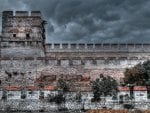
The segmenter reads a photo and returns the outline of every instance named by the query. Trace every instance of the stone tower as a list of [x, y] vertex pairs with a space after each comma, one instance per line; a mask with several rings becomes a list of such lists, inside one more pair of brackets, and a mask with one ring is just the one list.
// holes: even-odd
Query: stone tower
[[40, 12], [41, 11], [31, 11], [31, 13], [30, 13], [26, 11], [15, 11], [17, 12], [9, 11], [5, 11], [3, 12], [2, 23], [2, 39], [1, 43], [2, 51], [2, 56], [19, 57], [35, 57], [33, 56], [39, 57], [43, 57], [44, 55], [45, 36], [45, 31], [44, 27], [45, 21], [44, 21]]
[[34, 80], [33, 73], [36, 73], [37, 68], [43, 66], [45, 62], [44, 60], [40, 60], [39, 58], [44, 58], [45, 56], [45, 31], [44, 27], [45, 23], [40, 12], [41, 11], [30, 11], [32, 12], [24, 11], [15, 11], [17, 12], [9, 11], [5, 11], [3, 12], [2, 21], [2, 33], [0, 46], [1, 44], [0, 52], [1, 56], [0, 63], [1, 68], [0, 81], [2, 81], [2, 84], [6, 86], [9, 85], [22, 85], [29, 84], [33, 85], [34, 84]]

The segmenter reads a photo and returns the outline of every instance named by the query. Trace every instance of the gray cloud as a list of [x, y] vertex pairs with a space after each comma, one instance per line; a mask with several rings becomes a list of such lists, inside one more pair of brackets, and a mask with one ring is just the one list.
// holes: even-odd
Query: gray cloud
[[10, 9], [15, 10], [40, 10], [42, 13], [45, 19], [48, 23], [47, 28], [47, 42], [73, 42], [71, 41], [80, 42], [146, 42], [150, 41], [150, 7], [150, 0], [18, 0], [0, 0], [0, 9], [1, 11]]

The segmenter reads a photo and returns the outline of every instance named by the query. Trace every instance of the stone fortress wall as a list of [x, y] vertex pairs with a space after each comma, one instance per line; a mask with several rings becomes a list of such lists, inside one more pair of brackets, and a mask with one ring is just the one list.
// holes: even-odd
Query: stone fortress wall
[[[28, 84], [35, 84], [35, 77], [39, 77], [41, 75], [40, 71], [44, 71], [44, 69], [49, 70], [49, 76], [54, 75], [58, 76], [62, 74], [71, 75], [73, 70], [79, 70], [73, 74], [80, 75], [89, 77], [93, 80], [101, 74], [110, 75], [114, 77], [119, 80], [123, 77], [123, 73], [126, 68], [131, 67], [135, 65], [140, 62], [144, 62], [146, 60], [150, 59], [150, 43], [144, 43], [143, 44], [137, 43], [122, 43], [120, 44], [116, 43], [111, 44], [107, 43], [98, 44], [100, 43], [91, 44], [93, 43], [45, 43], [45, 22], [40, 12], [38, 11], [31, 11], [30, 13], [26, 11], [15, 11], [17, 12], [9, 11], [4, 11], [3, 14], [1, 44], [0, 42], [1, 47], [0, 51], [1, 55], [1, 67], [0, 65], [1, 76], [0, 74], [1, 85], [16, 85], [25, 83]], [[64, 72], [61, 71], [64, 70]], [[24, 79], [24, 81], [21, 80]]]
[[150, 45], [150, 44], [143, 43], [145, 44], [132, 44], [134, 43], [128, 44], [111, 44], [107, 43], [99, 44], [95, 44], [89, 43], [91, 44], [69, 43], [71, 44], [63, 43], [53, 43], [49, 44], [46, 44], [46, 54], [47, 64], [50, 65], [57, 66], [55, 65], [66, 66], [82, 66], [85, 71], [84, 76], [89, 76], [92, 78], [90, 79], [98, 77], [101, 74], [113, 76], [115, 78], [119, 80], [123, 78], [123, 73], [127, 67], [128, 68], [129, 68], [141, 62], [143, 62], [149, 59]]
[[[49, 59], [50, 62], [56, 60], [61, 60], [63, 63], [64, 59], [66, 61], [68, 65], [72, 65], [72, 64], [76, 65], [75, 61], [78, 61], [79, 65], [83, 64], [88, 65], [86, 64], [93, 65], [106, 65], [105, 69], [106, 68], [109, 68], [109, 64], [114, 66], [110, 67], [111, 68], [125, 68], [129, 66], [132, 66], [136, 64], [136, 62], [143, 61], [149, 59], [150, 45], [150, 44], [59, 44], [55, 43], [53, 44], [46, 44], [46, 58]], [[122, 65], [121, 67], [119, 66]], [[56, 62], [53, 64], [55, 64]]]

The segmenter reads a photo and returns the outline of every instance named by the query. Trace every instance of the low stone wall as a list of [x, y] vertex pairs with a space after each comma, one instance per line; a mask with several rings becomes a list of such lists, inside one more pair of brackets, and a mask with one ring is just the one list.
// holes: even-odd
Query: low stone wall
[[39, 110], [50, 111], [57, 110], [58, 106], [57, 104], [53, 103], [45, 102], [37, 100], [10, 100], [8, 101], [0, 101], [0, 109], [3, 111], [13, 110], [16, 111], [41, 111]]
[[[65, 109], [63, 108], [70, 110], [75, 110], [86, 109], [84, 110], [93, 109], [100, 109], [104, 108], [119, 109], [124, 109], [122, 104], [110, 102], [108, 103], [99, 103], [83, 102], [85, 103], [81, 102], [82, 103], [76, 102], [66, 102], [61, 104], [57, 104], [53, 102], [48, 102], [44, 100], [43, 101], [35, 100], [13, 100], [5, 101], [1, 100], [0, 103], [0, 110], [3, 111], [58, 111], [60, 109]], [[138, 102], [134, 103], [129, 103], [131, 104], [136, 108], [145, 110], [146, 109], [150, 109], [150, 102]]]

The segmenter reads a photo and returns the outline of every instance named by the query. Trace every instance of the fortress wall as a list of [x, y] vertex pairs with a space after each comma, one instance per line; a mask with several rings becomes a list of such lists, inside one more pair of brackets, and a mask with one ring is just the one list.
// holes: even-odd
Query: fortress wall
[[[137, 59], [125, 58], [124, 56], [124, 59], [120, 59], [113, 57], [112, 58], [108, 57], [109, 58], [102, 57], [94, 59], [96, 57], [84, 57], [86, 56], [78, 58], [70, 59], [69, 57], [65, 58], [55, 57], [29, 57], [12, 57], [14, 58], [9, 57], [5, 57], [1, 58], [1, 66], [2, 68], [0, 78], [4, 83], [3, 85], [9, 84], [14, 85], [21, 85], [25, 83], [25, 82], [32, 85], [35, 84], [34, 82], [37, 75], [36, 74], [36, 73], [40, 73], [41, 68], [46, 69], [47, 73], [47, 71], [51, 72], [47, 75], [51, 76], [52, 75], [57, 75], [66, 74], [64, 75], [71, 74], [75, 70], [77, 69], [78, 70], [75, 74], [77, 75], [88, 76], [92, 79], [91, 80], [95, 79], [101, 74], [108, 76], [108, 75], [113, 77], [118, 80], [120, 80], [122, 79], [124, 75], [123, 74], [125, 70], [125, 68], [128, 68], [133, 66], [140, 62], [142, 62], [146, 60], [147, 59], [140, 59], [142, 60]], [[7, 72], [12, 74], [12, 77], [8, 79], [8, 75], [5, 73]], [[47, 69], [45, 68], [48, 66], [52, 67], [49, 69]], [[23, 78], [22, 74], [24, 74], [25, 79]], [[45, 61], [46, 59], [46, 63], [45, 65]], [[62, 54], [65, 55], [65, 53]], [[45, 72], [44, 69], [43, 72]], [[16, 74], [17, 72], [17, 76]]]
[[115, 60], [122, 59], [122, 60], [126, 59], [133, 60], [131, 59], [138, 60], [146, 59], [146, 60], [150, 59], [149, 53], [147, 52], [133, 52], [135, 53], [129, 52], [97, 52], [93, 51], [95, 52], [90, 51], [78, 52], [74, 51], [70, 52], [55, 52], [57, 51], [53, 52], [46, 53], [46, 57], [49, 59], [94, 59], [92, 60], [97, 59], [103, 59], [101, 60], [106, 59], [117, 59]]
[[91, 60], [73, 60], [75, 59], [69, 60], [61, 60], [51, 59], [53, 60], [48, 60], [47, 63], [47, 65], [56, 66], [68, 67], [73, 66], [79, 66], [81, 65], [88, 69], [96, 68], [98, 69], [102, 69], [106, 68], [111, 69], [123, 69], [129, 67], [131, 67], [141, 62], [143, 62], [146, 60], [93, 60], [95, 61]]
[[105, 68], [107, 69], [85, 69], [84, 74], [83, 72], [83, 76], [87, 76], [90, 77], [91, 80], [94, 80], [99, 77], [100, 74], [103, 74], [105, 76], [110, 76], [117, 80], [118, 80], [118, 82], [123, 80], [124, 75], [124, 71], [126, 70], [122, 69], [109, 69]]
[[[34, 84], [35, 76], [38, 72], [39, 74], [41, 69], [46, 69], [50, 72], [49, 76], [54, 75], [60, 75], [64, 74], [65, 75], [70, 74], [76, 75], [90, 76], [93, 80], [101, 74], [109, 75], [117, 79], [123, 78], [123, 73], [125, 69], [133, 66], [139, 63], [150, 59], [150, 44], [146, 43], [113, 43], [51, 43], [45, 44], [44, 39], [45, 41], [44, 33], [45, 35], [44, 25], [44, 21], [40, 12], [41, 11], [30, 11], [32, 12], [24, 11], [18, 11], [14, 12], [10, 11], [4, 11], [2, 19], [2, 29], [1, 52], [1, 71], [0, 80], [5, 81], [7, 85], [9, 83], [17, 84], [21, 84], [22, 80], [26, 80], [21, 77], [25, 77], [29, 82]], [[9, 78], [8, 74], [10, 74], [13, 76]], [[47, 69], [47, 66], [52, 67]]]
[[73, 43], [48, 43], [50, 44], [46, 44], [46, 51], [49, 52], [57, 51], [60, 52], [58, 51], [63, 52], [68, 51], [69, 53], [69, 50], [78, 51], [84, 50], [87, 51], [91, 50], [94, 51], [117, 51], [115, 52], [121, 51], [136, 52], [140, 51], [138, 52], [146, 51], [150, 52], [150, 44], [142, 43], [144, 44], [128, 44], [130, 43], [125, 44], [121, 43], [123, 44], [112, 44], [110, 43], [106, 44], [108, 43], [96, 44], [89, 44]]
[[79, 73], [81, 70], [83, 76], [89, 76], [92, 78], [90, 79], [95, 79], [101, 74], [103, 74], [107, 76], [111, 76], [120, 81], [124, 76], [124, 74], [123, 74], [126, 68], [128, 68], [132, 67], [141, 62], [141, 63], [149, 59], [150, 59], [149, 54], [148, 52], [134, 52], [136, 53], [128, 52], [86, 52], [88, 51], [80, 52], [73, 52], [75, 51], [69, 52], [60, 52], [54, 51], [56, 52], [49, 52], [46, 57], [47, 65], [51, 66], [68, 67], [72, 67], [76, 68], [77, 67], [83, 67], [81, 68], [80, 68]]
[[73, 52], [75, 51], [69, 52], [58, 52], [54, 51], [56, 52], [50, 52], [46, 54], [47, 63], [48, 65], [61, 66], [67, 67], [68, 66], [79, 66], [81, 65], [85, 67], [86, 68], [91, 69], [95, 68], [102, 69], [106, 68], [113, 69], [123, 69], [129, 67], [131, 67], [141, 62], [143, 62], [150, 59], [149, 53], [147, 52], [139, 53], [141, 52], [134, 52], [136, 53], [128, 52], [91, 52], [87, 51], [81, 52]]

